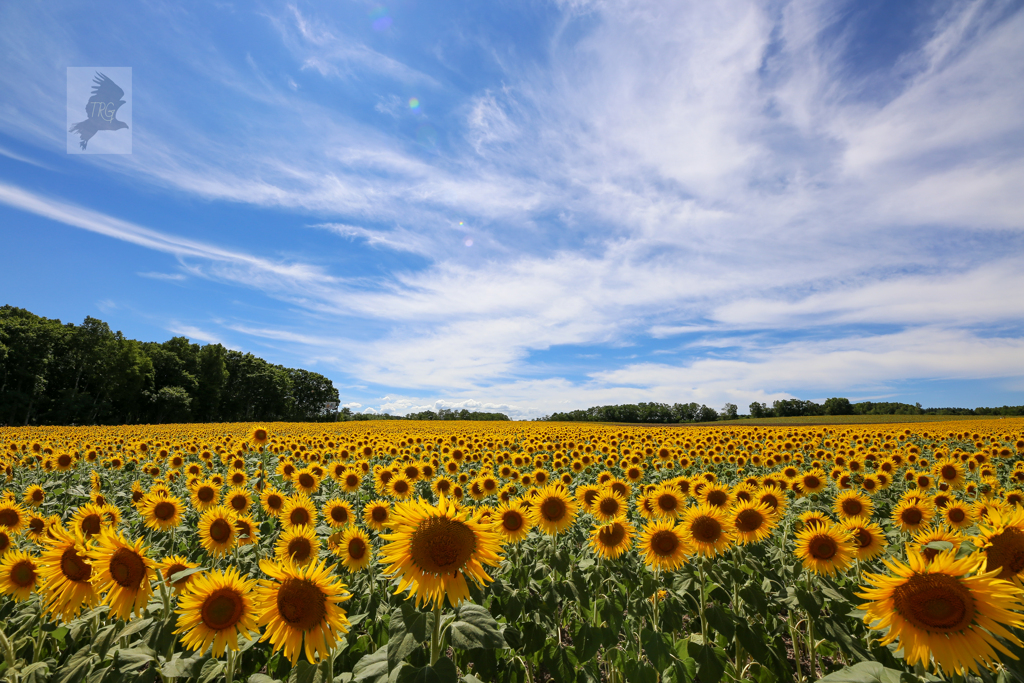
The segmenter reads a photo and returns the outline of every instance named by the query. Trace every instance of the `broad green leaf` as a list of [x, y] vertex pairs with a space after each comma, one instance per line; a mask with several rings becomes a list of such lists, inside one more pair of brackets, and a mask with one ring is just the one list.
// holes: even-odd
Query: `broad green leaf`
[[900, 683], [903, 672], [887, 668], [877, 662], [861, 662], [852, 666], [819, 679], [819, 683]]
[[486, 609], [474, 603], [465, 603], [459, 608], [457, 619], [450, 625], [450, 634], [452, 645], [457, 648], [466, 650], [477, 648], [491, 649], [506, 647], [505, 642], [497, 623]]
[[442, 657], [433, 665], [428, 665], [421, 667], [404, 666], [398, 677], [396, 683], [458, 683], [458, 674], [455, 665], [446, 657]]
[[701, 683], [718, 683], [721, 679], [724, 673], [724, 665], [716, 653], [714, 647], [710, 644], [699, 644], [691, 641], [688, 647], [688, 651], [690, 655], [697, 663], [697, 672]]

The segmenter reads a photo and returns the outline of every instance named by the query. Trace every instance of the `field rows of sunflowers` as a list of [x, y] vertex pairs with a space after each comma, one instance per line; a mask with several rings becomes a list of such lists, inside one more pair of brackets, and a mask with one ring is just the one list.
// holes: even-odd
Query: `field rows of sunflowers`
[[105, 683], [116, 681], [382, 682], [632, 682], [947, 681], [1024, 682], [1024, 421], [1004, 420], [878, 426], [633, 428], [575, 424], [391, 422], [311, 424], [0, 428], [0, 462], [7, 476], [0, 509], [0, 677], [6, 680]]

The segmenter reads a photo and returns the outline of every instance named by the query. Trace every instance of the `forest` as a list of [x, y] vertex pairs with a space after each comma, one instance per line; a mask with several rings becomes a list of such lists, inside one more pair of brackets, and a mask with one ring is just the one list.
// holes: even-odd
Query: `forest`
[[0, 425], [68, 425], [259, 421], [332, 421], [337, 419], [338, 391], [327, 377], [314, 372], [275, 365], [249, 353], [228, 349], [220, 344], [199, 345], [180, 335], [162, 343], [136, 341], [114, 331], [104, 322], [89, 316], [79, 325], [41, 317], [19, 307], [0, 307]]

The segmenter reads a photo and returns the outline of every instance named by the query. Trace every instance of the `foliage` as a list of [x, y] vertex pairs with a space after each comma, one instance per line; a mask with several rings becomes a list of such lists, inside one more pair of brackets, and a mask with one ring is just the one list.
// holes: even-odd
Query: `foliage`
[[338, 393], [329, 379], [317, 373], [274, 365], [247, 353], [226, 349], [221, 344], [198, 345], [181, 336], [162, 343], [138, 342], [111, 331], [107, 324], [90, 316], [79, 326], [36, 316], [23, 309], [6, 306], [0, 308], [0, 424], [103, 424], [221, 422], [244, 420], [287, 420], [319, 421], [337, 419], [331, 406], [338, 403]]

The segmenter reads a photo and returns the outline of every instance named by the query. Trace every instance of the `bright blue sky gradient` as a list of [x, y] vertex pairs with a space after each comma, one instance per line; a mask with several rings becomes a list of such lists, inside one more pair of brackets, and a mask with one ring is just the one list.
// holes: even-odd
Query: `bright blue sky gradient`
[[[140, 3], [127, 9], [84, 3], [4, 3], [0, 13], [0, 237], [3, 243], [2, 301], [72, 323], [93, 314], [135, 339], [163, 340], [177, 334], [252, 352], [273, 362], [323, 371], [353, 408], [404, 412], [442, 406], [501, 410], [519, 418], [599, 404], [643, 401], [733, 403], [832, 396], [966, 406], [1024, 404], [1024, 13], [1021, 2], [595, 2], [424, 3]], [[130, 66], [133, 70], [132, 155], [66, 155], [65, 91], [68, 66]]]

